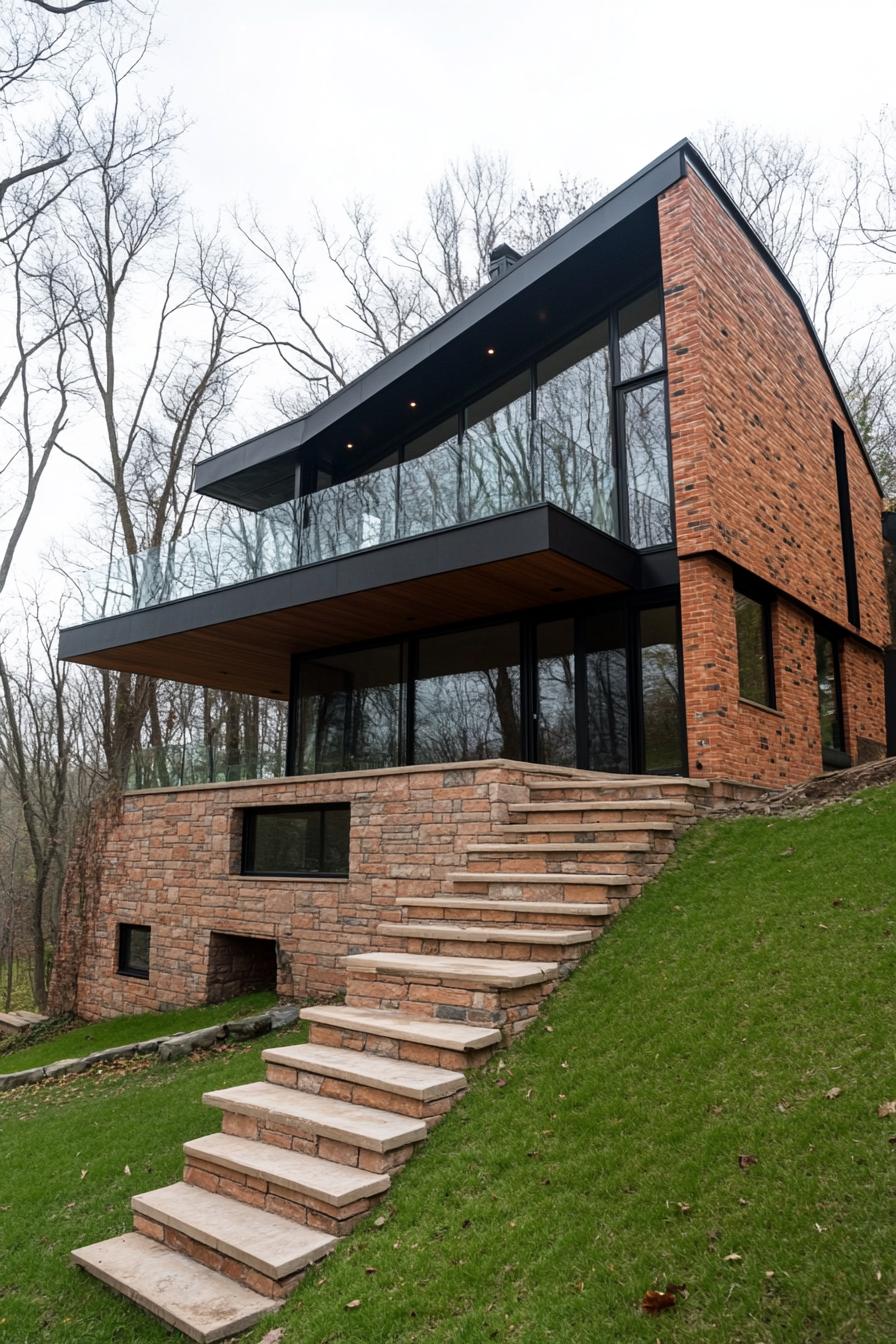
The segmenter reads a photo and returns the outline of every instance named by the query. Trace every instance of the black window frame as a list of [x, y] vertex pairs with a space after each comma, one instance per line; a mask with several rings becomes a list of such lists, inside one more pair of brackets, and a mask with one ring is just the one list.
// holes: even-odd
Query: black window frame
[[860, 628], [860, 609], [854, 538], [845, 433], [841, 426], [833, 421], [831, 423], [844, 573], [848, 621], [856, 628]]
[[813, 650], [815, 657], [816, 682], [819, 716], [819, 732], [821, 704], [818, 677], [818, 640], [826, 640], [831, 645], [834, 687], [835, 713], [841, 746], [837, 748], [821, 745], [822, 764], [824, 769], [829, 770], [850, 768], [852, 760], [846, 748], [845, 725], [843, 706], [841, 665], [842, 647], [842, 637], [835, 629], [817, 620], [814, 624]]
[[[774, 593], [746, 577], [735, 574], [733, 583], [735, 630], [737, 642], [738, 698], [748, 704], [771, 710], [777, 710], [774, 642], [773, 637], [773, 609], [775, 598]], [[758, 700], [743, 693], [741, 671], [741, 645], [737, 632], [736, 599], [738, 595], [760, 606], [762, 618], [762, 633], [765, 657], [766, 700]]]
[[[151, 925], [126, 922], [119, 922], [117, 933], [117, 974], [131, 978], [146, 980], [149, 978], [149, 969], [152, 929]], [[147, 934], [147, 964], [146, 969], [134, 966], [130, 959], [131, 955], [131, 937], [135, 932]]]
[[[326, 878], [346, 879], [349, 874], [351, 816], [351, 804], [331, 802], [293, 805], [276, 805], [242, 809], [242, 835], [240, 855], [240, 875], [249, 877]], [[322, 869], [276, 870], [256, 867], [254, 862], [255, 854], [256, 820], [258, 816], [307, 814], [316, 812], [320, 814], [319, 852], [322, 856], [325, 852], [325, 817], [326, 813], [341, 812], [348, 814], [349, 823], [348, 842], [345, 858], [345, 869]]]

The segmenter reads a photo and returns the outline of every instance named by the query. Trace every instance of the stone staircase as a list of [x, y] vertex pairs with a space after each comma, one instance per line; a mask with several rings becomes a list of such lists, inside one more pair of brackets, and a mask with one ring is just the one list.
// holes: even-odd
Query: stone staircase
[[526, 800], [500, 805], [508, 820], [493, 827], [492, 838], [468, 844], [465, 867], [449, 875], [445, 892], [432, 897], [398, 896], [394, 917], [377, 926], [383, 949], [346, 956], [346, 1004], [306, 1007], [301, 1016], [311, 1024], [309, 1044], [265, 1049], [266, 1080], [210, 1092], [202, 1100], [221, 1113], [221, 1131], [185, 1143], [183, 1181], [133, 1198], [134, 1231], [73, 1252], [74, 1262], [196, 1341], [216, 1341], [251, 1327], [294, 1290], [308, 1267], [327, 1255], [389, 1189], [392, 1179], [466, 1089], [466, 1071], [479, 1066], [533, 1022], [541, 1004], [613, 918], [664, 863], [678, 835], [710, 801], [705, 782], [665, 777], [541, 773], [533, 766]]

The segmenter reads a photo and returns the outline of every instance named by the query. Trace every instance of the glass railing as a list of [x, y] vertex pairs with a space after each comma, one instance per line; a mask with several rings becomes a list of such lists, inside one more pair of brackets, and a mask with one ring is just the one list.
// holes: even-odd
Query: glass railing
[[251, 750], [242, 745], [236, 750], [205, 743], [182, 743], [136, 749], [131, 754], [127, 782], [127, 789], [180, 787], [195, 784], [283, 777], [285, 771], [285, 755], [283, 751], [265, 749]]
[[498, 515], [547, 501], [613, 536], [618, 536], [615, 471], [609, 458], [569, 439], [561, 430], [541, 421], [530, 434], [490, 432], [485, 421], [459, 443], [449, 442], [418, 458], [375, 471], [258, 513], [232, 509], [177, 541], [117, 560], [87, 578], [83, 586], [83, 622], [153, 606], [463, 523]]

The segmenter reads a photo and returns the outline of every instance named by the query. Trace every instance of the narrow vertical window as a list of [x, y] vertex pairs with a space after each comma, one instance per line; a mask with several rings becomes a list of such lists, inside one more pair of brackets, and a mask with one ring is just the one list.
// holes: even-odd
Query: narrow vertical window
[[818, 683], [819, 715], [823, 765], [827, 768], [840, 768], [849, 766], [850, 762], [845, 750], [845, 738], [843, 725], [838, 647], [834, 637], [816, 629], [815, 640], [816, 666]]
[[845, 436], [841, 427], [832, 421], [833, 446], [837, 488], [848, 619], [857, 628], [860, 623], [860, 614], [853, 528], [851, 509]]
[[769, 602], [736, 590], [734, 594], [740, 696], [754, 703], [774, 708], [774, 690], [771, 664], [770, 609]]

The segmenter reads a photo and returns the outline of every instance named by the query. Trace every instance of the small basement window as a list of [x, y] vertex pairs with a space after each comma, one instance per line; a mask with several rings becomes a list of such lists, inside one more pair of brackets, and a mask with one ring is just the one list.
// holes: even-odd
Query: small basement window
[[348, 872], [350, 806], [335, 804], [310, 807], [282, 807], [251, 809], [244, 812], [242, 872], [247, 875], [287, 876], [346, 876]]
[[771, 658], [771, 619], [769, 602], [758, 596], [753, 596], [735, 589], [734, 595], [740, 694], [745, 699], [771, 708], [775, 705]]
[[151, 931], [150, 926], [121, 923], [118, 927], [118, 974], [139, 978], [147, 979], [149, 974], [149, 964]]

